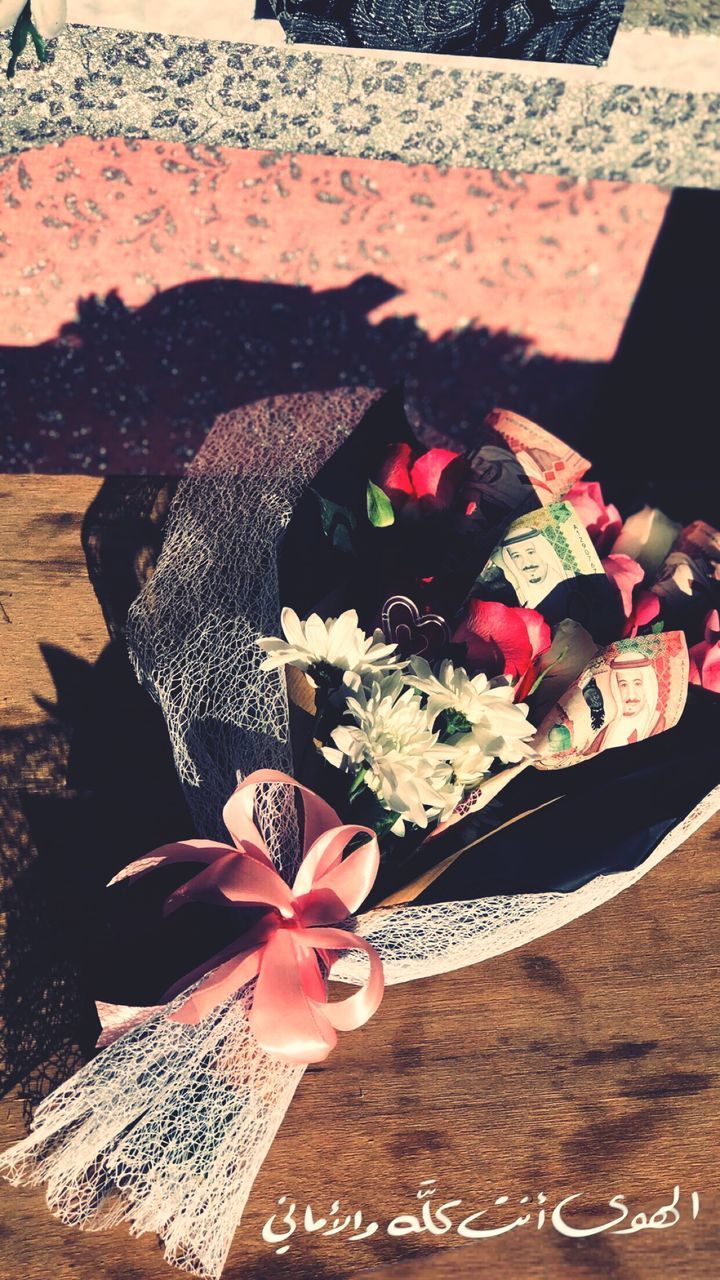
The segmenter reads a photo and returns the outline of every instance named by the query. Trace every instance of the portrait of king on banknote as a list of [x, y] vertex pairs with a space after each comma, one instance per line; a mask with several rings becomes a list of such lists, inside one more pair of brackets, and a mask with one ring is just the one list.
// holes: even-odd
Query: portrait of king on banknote
[[479, 598], [536, 610], [553, 626], [566, 619], [573, 619], [589, 629], [599, 643], [609, 641], [620, 629], [620, 620], [617, 614], [617, 595], [608, 579], [588, 533], [571, 505], [566, 502], [556, 502], [519, 516], [507, 527], [475, 582], [472, 594]]
[[685, 704], [688, 675], [688, 654], [683, 632], [669, 633], [624, 639], [606, 647], [590, 662], [580, 677], [548, 713], [540, 727], [536, 743], [542, 767], [558, 768], [595, 756], [601, 751], [638, 742], [662, 732], [676, 723]]

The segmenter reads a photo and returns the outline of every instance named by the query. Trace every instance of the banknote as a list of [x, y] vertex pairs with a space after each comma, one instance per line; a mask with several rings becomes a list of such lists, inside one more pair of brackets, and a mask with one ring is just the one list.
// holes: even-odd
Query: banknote
[[573, 619], [564, 619], [554, 629], [550, 648], [538, 658], [536, 668], [539, 683], [532, 695], [530, 718], [535, 725], [540, 724], [549, 709], [556, 703], [578, 678], [588, 664], [598, 654], [599, 646], [584, 627]]
[[469, 457], [472, 474], [468, 486], [468, 515], [483, 526], [491, 527], [525, 511], [550, 504], [561, 498], [590, 467], [590, 463], [564, 443], [530, 420], [508, 410], [494, 409], [485, 419], [481, 432], [481, 442]]
[[508, 526], [476, 581], [475, 594], [491, 598], [502, 596], [504, 603], [536, 609], [550, 594], [572, 590], [573, 581], [581, 575], [604, 575], [604, 570], [589, 535], [569, 503], [557, 502], [517, 518]]
[[622, 633], [623, 618], [621, 597], [614, 584], [609, 581], [587, 531], [570, 504], [560, 501], [519, 516], [507, 527], [473, 586], [471, 594], [477, 598], [537, 610], [552, 627], [569, 618], [582, 625], [599, 645], [607, 643]]
[[616, 641], [592, 659], [579, 678], [551, 709], [541, 724], [533, 744], [538, 752], [537, 768], [558, 768], [578, 763], [610, 748], [634, 744], [676, 725], [684, 708], [687, 694], [689, 661], [684, 633], [676, 631]]
[[652, 588], [661, 599], [664, 616], [691, 613], [696, 609], [705, 611], [720, 604], [720, 533], [705, 521], [695, 521], [680, 532], [662, 566]]

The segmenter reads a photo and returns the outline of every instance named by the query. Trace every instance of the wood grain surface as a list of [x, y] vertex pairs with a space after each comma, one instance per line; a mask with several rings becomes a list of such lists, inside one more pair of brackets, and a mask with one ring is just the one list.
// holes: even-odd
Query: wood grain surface
[[39, 646], [44, 642], [51, 643], [94, 662], [107, 640], [107, 632], [93, 593], [81, 576], [84, 562], [80, 542], [80, 528], [84, 512], [102, 483], [97, 478], [48, 476], [41, 480], [30, 475], [0, 477], [0, 650], [2, 666], [2, 688], [0, 710], [3, 725], [15, 727], [47, 719], [36, 698], [51, 698], [55, 690]]
[[[718, 1273], [720, 1230], [718, 1183], [718, 845], [719, 829], [712, 821], [637, 885], [594, 913], [522, 949], [464, 971], [389, 989], [379, 1013], [361, 1032], [345, 1036], [326, 1064], [308, 1070], [255, 1187], [226, 1268], [226, 1280], [346, 1280], [359, 1275], [379, 1280], [473, 1280], [479, 1274], [511, 1280], [655, 1280], [659, 1277], [710, 1278]], [[68, 790], [69, 726], [43, 714], [34, 695], [53, 691], [38, 645], [47, 640], [95, 666], [108, 634], [87, 577], [79, 536], [80, 522], [98, 484], [86, 478], [2, 478], [0, 485], [0, 599], [1, 741], [6, 892], [14, 869], [26, 876], [35, 856], [27, 797]], [[122, 1228], [97, 1236], [61, 1226], [48, 1214], [41, 1189], [2, 1188], [0, 1199], [0, 1280], [170, 1280], [157, 1238], [132, 1239]], [[390, 1238], [386, 1226], [395, 1215], [419, 1209], [418, 1184], [436, 1178], [438, 1201], [462, 1200], [452, 1220], [484, 1208], [489, 1229], [533, 1210], [531, 1223], [483, 1240], [462, 1240], [455, 1231]], [[680, 1186], [680, 1220], [670, 1228], [572, 1238], [536, 1221], [542, 1192], [549, 1208], [565, 1196], [580, 1193], [565, 1213], [573, 1227], [599, 1226], [616, 1216], [607, 1201], [622, 1193], [633, 1214], [666, 1205]], [[330, 1219], [360, 1210], [380, 1228], [364, 1242], [302, 1229], [305, 1205]], [[16, 1086], [0, 1104], [0, 1146], [19, 1138], [24, 1130], [22, 1092], [29, 1092], [15, 1051]], [[298, 1227], [282, 1256], [260, 1235], [283, 1194], [297, 1206]], [[7, 909], [0, 919], [8, 975], [15, 938]], [[699, 1195], [699, 1213], [693, 1219], [691, 1193]], [[63, 1033], [73, 1038], [70, 1012]]]

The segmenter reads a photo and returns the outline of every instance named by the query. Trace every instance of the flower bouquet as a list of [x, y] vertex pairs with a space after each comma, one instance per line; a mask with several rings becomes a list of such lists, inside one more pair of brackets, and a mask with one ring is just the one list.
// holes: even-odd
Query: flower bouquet
[[[399, 392], [344, 390], [261, 402], [219, 420], [175, 496], [158, 567], [131, 609], [126, 637], [136, 669], [164, 713], [199, 835], [165, 846], [117, 873], [125, 884], [180, 868], [167, 912], [207, 903], [231, 913], [230, 938], [151, 1008], [101, 1005], [101, 1053], [39, 1107], [30, 1135], [0, 1158], [0, 1169], [14, 1181], [46, 1182], [49, 1205], [63, 1220], [94, 1230], [120, 1223], [162, 1236], [168, 1261], [197, 1275], [218, 1277], [253, 1182], [307, 1064], [327, 1057], [341, 1031], [357, 1029], [378, 1009], [384, 985], [459, 968], [542, 936], [620, 892], [674, 848], [720, 805], [716, 736], [720, 719], [720, 535], [701, 521], [683, 529], [649, 506], [623, 521], [585, 474], [590, 463], [537, 425], [504, 410], [491, 413], [471, 451], [420, 445], [411, 431]], [[330, 976], [359, 988], [345, 1000], [327, 1002]]]

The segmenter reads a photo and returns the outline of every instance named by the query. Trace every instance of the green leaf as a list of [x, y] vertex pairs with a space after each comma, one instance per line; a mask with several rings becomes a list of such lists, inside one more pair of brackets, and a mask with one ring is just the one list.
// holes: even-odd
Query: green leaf
[[664, 621], [660, 620], [653, 623], [650, 629], [650, 634], [661, 634], [664, 630]]
[[18, 17], [11, 35], [10, 44], [11, 56], [6, 71], [7, 78], [12, 79], [14, 77], [18, 61], [25, 49], [30, 36], [39, 62], [43, 63], [47, 62], [47, 53], [45, 43], [32, 22], [31, 7], [30, 0], [28, 0]]
[[371, 480], [368, 481], [366, 498], [368, 519], [373, 527], [380, 528], [388, 527], [394, 523], [395, 517], [391, 501], [382, 489]]
[[472, 728], [471, 724], [463, 713], [453, 709], [449, 709], [441, 713], [436, 725], [442, 742], [451, 741], [456, 735], [470, 732]]
[[33, 43], [38, 61], [42, 64], [47, 63], [48, 57], [46, 45], [45, 41], [31, 22], [29, 28], [29, 33]]
[[26, 46], [29, 32], [30, 20], [29, 2], [19, 16], [11, 35], [10, 45], [11, 55], [6, 72], [8, 79], [12, 79], [15, 74], [17, 63]]
[[367, 771], [367, 767], [361, 767], [353, 779], [348, 795], [351, 802], [357, 798], [364, 786], [364, 782]]
[[311, 490], [319, 503], [322, 528], [334, 548], [343, 552], [352, 553], [353, 549], [353, 542], [352, 535], [357, 525], [355, 517], [349, 509], [334, 502], [324, 497], [315, 490]]

